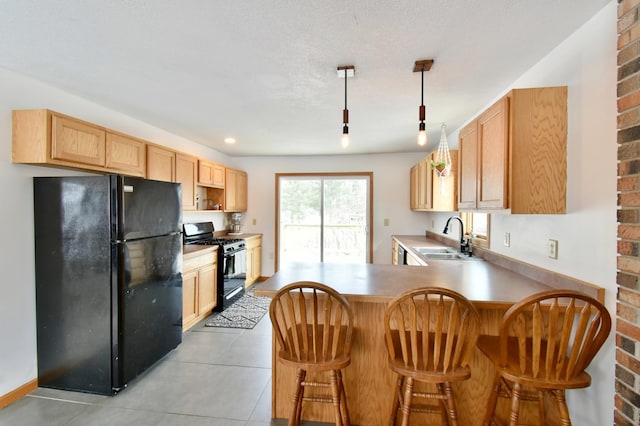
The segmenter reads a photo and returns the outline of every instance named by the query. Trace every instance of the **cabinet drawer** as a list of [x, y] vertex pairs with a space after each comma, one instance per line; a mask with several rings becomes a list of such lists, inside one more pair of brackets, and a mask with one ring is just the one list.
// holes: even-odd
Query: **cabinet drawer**
[[214, 251], [209, 253], [183, 260], [183, 272], [185, 272], [200, 268], [201, 267], [215, 263], [216, 259], [217, 251]]

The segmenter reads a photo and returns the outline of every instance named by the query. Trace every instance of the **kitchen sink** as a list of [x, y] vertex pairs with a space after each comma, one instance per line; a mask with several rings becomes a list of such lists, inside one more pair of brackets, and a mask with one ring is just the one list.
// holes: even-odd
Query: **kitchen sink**
[[413, 247], [414, 251], [415, 250], [427, 259], [436, 260], [479, 260], [479, 258], [471, 256], [464, 255], [458, 251], [453, 248], [449, 247]]
[[415, 250], [424, 256], [426, 256], [434, 254], [438, 255], [449, 254], [457, 254], [457, 251], [455, 249], [448, 247], [413, 247]]

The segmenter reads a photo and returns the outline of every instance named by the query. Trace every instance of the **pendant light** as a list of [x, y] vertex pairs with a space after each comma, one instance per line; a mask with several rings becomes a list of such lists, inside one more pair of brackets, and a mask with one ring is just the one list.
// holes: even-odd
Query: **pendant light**
[[345, 78], [345, 104], [343, 112], [343, 130], [341, 140], [341, 144], [343, 149], [348, 147], [350, 141], [349, 138], [349, 131], [348, 127], [349, 119], [349, 112], [347, 108], [347, 78], [353, 76], [355, 72], [355, 66], [351, 65], [344, 66], [339, 66], [337, 69], [339, 79], [340, 78]]
[[428, 59], [430, 60], [416, 60], [413, 72], [421, 72], [421, 104], [419, 108], [419, 129], [417, 141], [418, 145], [422, 146], [426, 145], [427, 141], [426, 127], [425, 122], [426, 114], [424, 102], [424, 72], [430, 70], [434, 60]]

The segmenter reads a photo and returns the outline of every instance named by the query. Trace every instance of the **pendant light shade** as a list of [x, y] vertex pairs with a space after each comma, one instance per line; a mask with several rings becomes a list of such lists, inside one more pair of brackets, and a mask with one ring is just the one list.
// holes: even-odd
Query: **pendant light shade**
[[348, 147], [350, 142], [348, 125], [349, 121], [349, 112], [347, 106], [347, 81], [348, 77], [352, 77], [355, 72], [355, 66], [351, 65], [344, 66], [339, 66], [337, 69], [339, 78], [344, 78], [345, 82], [344, 99], [343, 122], [343, 128], [341, 140], [341, 144], [343, 149]]
[[424, 72], [430, 70], [434, 60], [428, 59], [430, 60], [416, 60], [413, 72], [421, 72], [421, 104], [419, 108], [419, 130], [417, 139], [418, 145], [423, 146], [427, 145], [427, 138], [425, 121], [426, 117], [426, 109], [424, 103]]

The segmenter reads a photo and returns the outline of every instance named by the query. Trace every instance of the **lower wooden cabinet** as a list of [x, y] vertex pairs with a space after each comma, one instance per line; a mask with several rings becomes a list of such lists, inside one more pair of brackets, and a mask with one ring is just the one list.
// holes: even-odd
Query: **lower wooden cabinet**
[[217, 247], [207, 247], [197, 252], [185, 255], [183, 259], [183, 330], [187, 330], [199, 321], [208, 316], [216, 305], [217, 275]]
[[261, 275], [262, 251], [262, 236], [255, 236], [246, 239], [247, 255], [247, 269], [245, 287], [249, 287], [259, 279]]

